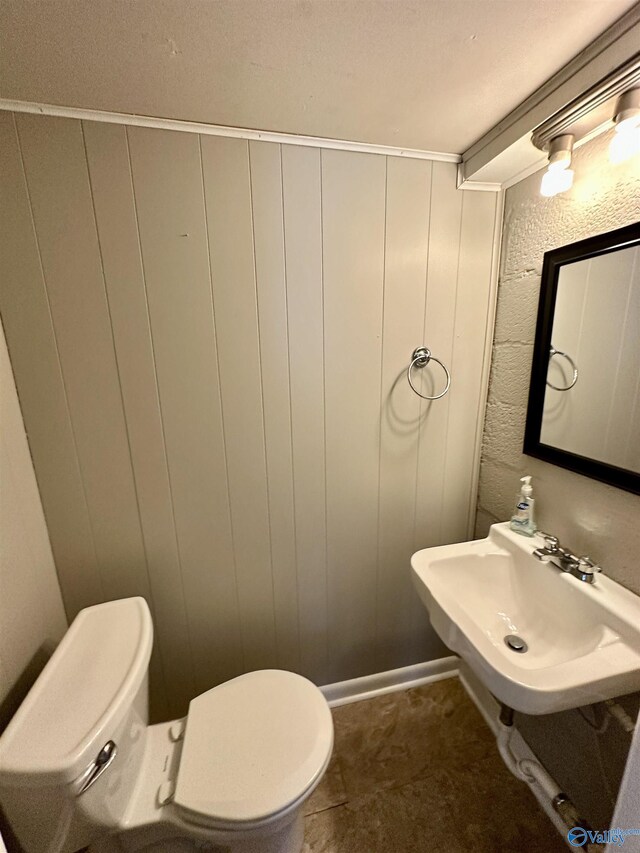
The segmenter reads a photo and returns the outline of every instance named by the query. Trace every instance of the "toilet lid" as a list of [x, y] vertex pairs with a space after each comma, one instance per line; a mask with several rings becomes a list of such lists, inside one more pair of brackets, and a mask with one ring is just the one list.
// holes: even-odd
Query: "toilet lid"
[[243, 675], [208, 691], [191, 701], [173, 801], [178, 808], [195, 816], [221, 823], [259, 821], [283, 811], [303, 795], [322, 774], [330, 758], [333, 742], [333, 727], [331, 713], [321, 691], [307, 679], [290, 672], [266, 670]]

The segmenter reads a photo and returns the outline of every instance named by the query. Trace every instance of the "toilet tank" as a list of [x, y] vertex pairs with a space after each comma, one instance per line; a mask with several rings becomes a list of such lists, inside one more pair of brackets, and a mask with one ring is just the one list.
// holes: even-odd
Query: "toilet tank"
[[[147, 674], [153, 639], [152, 619], [145, 599], [137, 597], [97, 605], [81, 610], [0, 739], [0, 804], [26, 853], [71, 853], [118, 827], [131, 796], [142, 761], [148, 715]], [[90, 780], [97, 756], [111, 740], [115, 746], [115, 756], [84, 792], [80, 789]], [[114, 754], [112, 745], [101, 756]]]

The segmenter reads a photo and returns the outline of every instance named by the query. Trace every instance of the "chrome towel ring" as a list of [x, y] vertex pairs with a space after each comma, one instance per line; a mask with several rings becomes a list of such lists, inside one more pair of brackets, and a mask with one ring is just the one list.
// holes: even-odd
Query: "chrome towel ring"
[[[448, 392], [451, 382], [450, 374], [446, 366], [439, 359], [432, 355], [430, 350], [427, 347], [421, 346], [414, 350], [411, 357], [411, 361], [407, 370], [407, 376], [410, 387], [421, 398], [427, 400], [434, 400], [442, 398]], [[446, 378], [446, 386], [442, 392], [434, 396], [425, 395], [419, 392], [414, 385], [412, 379], [411, 372], [414, 367], [421, 369], [425, 367], [430, 361], [434, 361], [440, 365], [444, 371]]]
[[569, 363], [573, 371], [573, 375], [570, 384], [565, 387], [560, 387], [553, 384], [547, 380], [545, 384], [555, 390], [562, 391], [567, 391], [574, 387], [578, 379], [578, 369], [572, 358], [566, 353], [558, 350], [551, 344], [550, 349], [549, 362], [555, 355], [565, 358]]

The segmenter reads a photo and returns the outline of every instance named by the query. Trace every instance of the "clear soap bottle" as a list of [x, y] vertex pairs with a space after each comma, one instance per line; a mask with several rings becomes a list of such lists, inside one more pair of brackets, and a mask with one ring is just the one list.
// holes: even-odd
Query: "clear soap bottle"
[[521, 479], [522, 486], [520, 492], [516, 497], [515, 509], [510, 522], [511, 529], [520, 534], [531, 537], [536, 533], [536, 526], [534, 516], [534, 505], [533, 490], [531, 484], [531, 476], [526, 476]]

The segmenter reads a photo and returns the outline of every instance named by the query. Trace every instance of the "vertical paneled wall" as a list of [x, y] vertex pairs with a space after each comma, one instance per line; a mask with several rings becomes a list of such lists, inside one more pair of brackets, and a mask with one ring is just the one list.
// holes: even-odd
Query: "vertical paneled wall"
[[[2, 328], [0, 325], [0, 733], [2, 732], [38, 675], [66, 628], [63, 604], [22, 418]], [[2, 210], [0, 216], [6, 215], [9, 211]], [[0, 828], [4, 831], [0, 815]]]
[[[321, 684], [444, 655], [410, 584], [409, 557], [416, 548], [468, 537], [489, 307], [496, 194], [457, 192], [453, 164], [25, 115], [0, 114], [1, 201], [12, 209], [2, 240], [0, 305], [68, 616], [85, 605], [120, 596], [144, 595], [153, 609], [156, 631], [152, 678], [156, 717], [182, 713], [190, 696], [240, 672], [260, 667], [283, 667], [301, 672]], [[404, 375], [412, 349], [423, 342], [452, 369], [452, 391], [442, 400], [426, 404], [411, 392]], [[426, 392], [439, 391], [445, 378], [435, 364], [417, 378]]]

